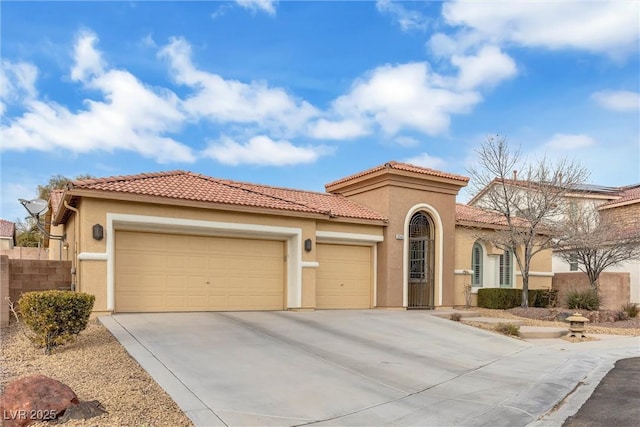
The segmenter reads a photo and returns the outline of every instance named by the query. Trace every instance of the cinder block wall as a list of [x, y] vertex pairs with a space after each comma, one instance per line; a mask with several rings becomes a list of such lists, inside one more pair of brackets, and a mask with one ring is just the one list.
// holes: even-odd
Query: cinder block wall
[[22, 259], [10, 259], [3, 254], [0, 258], [0, 321], [2, 325], [8, 324], [9, 316], [8, 302], [6, 299], [7, 295], [13, 303], [16, 304], [23, 292], [48, 290], [63, 289], [69, 290], [71, 283], [71, 261], [26, 260]]
[[5, 255], [1, 255], [0, 258], [0, 326], [4, 326], [8, 324], [9, 320], [9, 308], [7, 299], [9, 296], [9, 258]]
[[11, 249], [0, 250], [0, 255], [5, 255], [12, 259], [20, 259], [43, 260], [49, 260], [49, 251], [48, 249], [33, 247], [15, 247]]
[[[604, 272], [600, 274], [599, 283], [602, 309], [616, 310], [620, 310], [621, 306], [630, 302], [630, 274], [621, 272]], [[569, 290], [586, 290], [590, 288], [589, 281], [587, 275], [582, 272], [570, 272], [566, 273], [555, 273], [552, 282], [552, 288], [558, 290], [558, 304], [565, 307], [565, 296]]]

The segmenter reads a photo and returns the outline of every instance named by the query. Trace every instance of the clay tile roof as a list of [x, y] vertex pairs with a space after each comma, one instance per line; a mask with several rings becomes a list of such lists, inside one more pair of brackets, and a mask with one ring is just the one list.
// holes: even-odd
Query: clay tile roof
[[15, 232], [15, 225], [13, 222], [2, 219], [0, 219], [0, 238], [9, 238], [13, 239]]
[[69, 188], [153, 196], [174, 199], [263, 208], [292, 212], [311, 213], [360, 219], [385, 220], [379, 213], [360, 205], [341, 196], [246, 183], [214, 178], [180, 170], [174, 171], [71, 181]]
[[325, 185], [326, 188], [353, 180], [385, 169], [391, 169], [417, 173], [429, 176], [439, 177], [468, 182], [470, 178], [460, 175], [453, 174], [432, 169], [395, 161], [391, 161], [384, 164], [340, 179], [332, 182]]
[[640, 202], [640, 184], [631, 186], [625, 187], [619, 192], [619, 198], [610, 201], [600, 205], [600, 208], [605, 208], [611, 205], [625, 204], [630, 203]]
[[[507, 224], [506, 218], [500, 213], [472, 206], [461, 204], [456, 204], [456, 222], [468, 222], [491, 225], [506, 226]], [[526, 221], [520, 218], [515, 218], [515, 221], [520, 222], [523, 226]]]
[[52, 214], [55, 217], [61, 205], [62, 199], [64, 194], [64, 190], [56, 189], [55, 189], [50, 192], [50, 199]]

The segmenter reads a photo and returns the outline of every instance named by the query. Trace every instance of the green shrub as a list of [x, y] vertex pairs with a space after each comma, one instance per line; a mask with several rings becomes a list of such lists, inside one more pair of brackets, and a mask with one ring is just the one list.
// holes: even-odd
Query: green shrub
[[523, 292], [519, 289], [503, 288], [487, 288], [478, 290], [478, 307], [494, 309], [510, 309], [521, 305], [521, 294]]
[[585, 290], [571, 290], [566, 293], [565, 300], [566, 304], [569, 309], [583, 309], [591, 311], [595, 311], [599, 309], [600, 305], [600, 298], [597, 292], [591, 289]]
[[519, 326], [515, 324], [509, 323], [498, 323], [495, 327], [496, 331], [505, 335], [512, 336], [519, 336]]
[[29, 292], [22, 294], [18, 304], [22, 319], [34, 334], [28, 337], [39, 347], [45, 347], [45, 354], [50, 354], [52, 349], [69, 341], [86, 328], [96, 296], [70, 291], [49, 290], [51, 291]]
[[621, 309], [621, 313], [624, 313], [624, 317], [626, 317], [626, 319], [632, 319], [637, 317], [640, 311], [640, 310], [636, 304], [630, 302], [623, 305], [622, 305]]
[[[522, 290], [511, 288], [486, 288], [478, 290], [478, 307], [494, 309], [508, 309], [521, 306], [522, 298]], [[556, 305], [557, 295], [557, 290], [547, 289], [541, 289], [531, 290], [528, 291], [528, 302], [530, 307], [552, 307]]]

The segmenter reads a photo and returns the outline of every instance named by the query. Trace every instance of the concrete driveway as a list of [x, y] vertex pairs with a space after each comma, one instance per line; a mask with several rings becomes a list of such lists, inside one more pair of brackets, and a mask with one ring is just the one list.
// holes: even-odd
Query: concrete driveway
[[612, 365], [614, 360], [637, 351], [632, 342], [621, 340], [614, 350], [572, 351], [551, 346], [538, 346], [434, 317], [423, 311], [398, 311], [365, 310], [359, 311], [192, 313], [143, 314], [122, 314], [100, 318], [127, 350], [171, 396], [196, 425], [319, 425], [524, 426], [539, 419], [606, 362]]

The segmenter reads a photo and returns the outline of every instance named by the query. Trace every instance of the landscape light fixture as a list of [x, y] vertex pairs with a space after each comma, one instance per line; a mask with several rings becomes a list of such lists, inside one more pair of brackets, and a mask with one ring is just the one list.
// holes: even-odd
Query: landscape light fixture
[[53, 235], [48, 232], [43, 225], [40, 220], [41, 215], [45, 214], [48, 210], [48, 202], [42, 199], [24, 200], [26, 199], [18, 199], [19, 201], [27, 211], [31, 217], [35, 219], [36, 225], [40, 232], [47, 236], [49, 239], [65, 241], [66, 239], [66, 234], [60, 235]]

